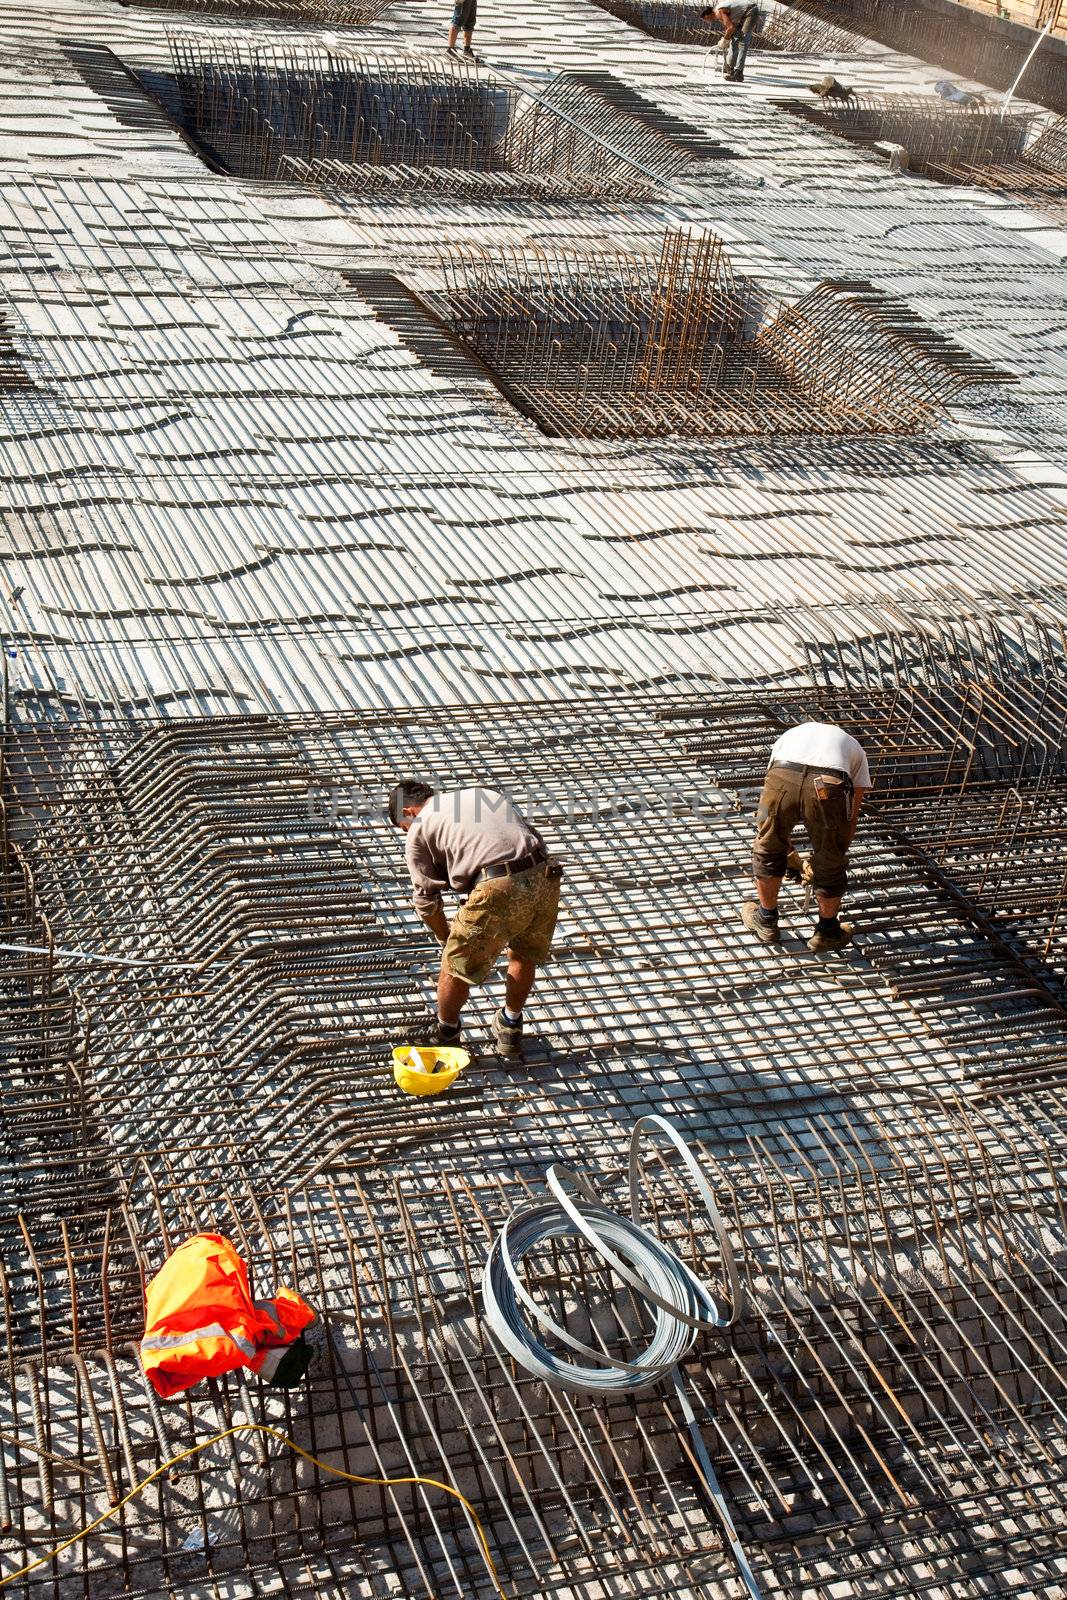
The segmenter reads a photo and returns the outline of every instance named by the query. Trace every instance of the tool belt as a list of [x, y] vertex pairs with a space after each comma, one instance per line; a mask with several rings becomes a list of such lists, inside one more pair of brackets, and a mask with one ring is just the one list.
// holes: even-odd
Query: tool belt
[[548, 860], [548, 852], [540, 845], [524, 856], [510, 862], [489, 865], [480, 871], [479, 878], [497, 878], [521, 874]]
[[846, 801], [851, 806], [854, 794], [854, 783], [850, 774], [839, 769], [790, 761], [775, 760], [771, 764], [772, 769], [777, 768], [813, 775], [816, 779], [816, 791], [820, 800], [825, 802], [829, 797], [828, 792], [818, 782], [819, 777], [827, 777], [842, 785]]

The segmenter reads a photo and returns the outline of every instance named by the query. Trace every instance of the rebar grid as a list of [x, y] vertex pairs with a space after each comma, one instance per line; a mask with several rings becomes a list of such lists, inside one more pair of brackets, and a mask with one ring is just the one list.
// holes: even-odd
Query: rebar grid
[[692, 160], [691, 156], [654, 129], [615, 109], [589, 88], [561, 74], [540, 93], [527, 93], [461, 59], [343, 54], [286, 40], [253, 42], [240, 35], [171, 34], [170, 43], [185, 125], [212, 160], [243, 177], [304, 183], [376, 195], [418, 192], [451, 194], [456, 199], [473, 196], [645, 198]]
[[905, 150], [909, 169], [928, 177], [951, 182], [962, 182], [1018, 197], [1054, 209], [1067, 205], [1067, 119], [1058, 118], [1030, 143], [1039, 119], [1030, 113], [1004, 113], [995, 108], [948, 106], [932, 97], [853, 95], [847, 102], [814, 104], [798, 101], [780, 101], [780, 107], [868, 149], [892, 144]]
[[220, 20], [243, 18], [279, 21], [296, 24], [331, 24], [337, 26], [367, 26], [379, 19], [395, 0], [123, 0], [124, 4], [144, 4], [151, 8], [170, 12], [199, 13]]
[[[903, 1098], [948, 1096], [993, 1064], [974, 1055], [993, 1032], [1003, 1046], [998, 1070], [1053, 1076], [1062, 1053], [1061, 1022], [1040, 972], [1020, 985], [1015, 951], [993, 946], [964, 913], [985, 910], [955, 860], [945, 857], [928, 881], [905, 881], [909, 849], [929, 851], [927, 814], [903, 816], [900, 837], [883, 833], [859, 886], [869, 945], [870, 991], [842, 988], [805, 1011], [822, 981], [787, 962], [770, 986], [732, 941], [693, 941], [687, 932], [734, 916], [751, 837], [750, 807], [723, 791], [709, 809], [701, 802], [728, 739], [731, 782], [755, 782], [774, 731], [774, 719], [718, 707], [710, 735], [704, 710], [684, 704], [657, 718], [649, 706], [622, 700], [605, 723], [603, 707], [457, 712], [444, 724], [434, 711], [316, 718], [254, 718], [93, 730], [26, 729], [11, 739], [8, 770], [16, 828], [50, 911], [50, 935], [59, 947], [158, 964], [132, 968], [63, 962], [92, 1030], [91, 1101], [77, 1111], [101, 1126], [124, 1171], [141, 1153], [175, 1194], [187, 1183], [182, 1152], [195, 1148], [199, 1183], [224, 1188], [235, 1161], [253, 1182], [297, 1183], [322, 1170], [434, 1159], [442, 1138], [471, 1166], [538, 1157], [538, 1142], [513, 1086], [495, 1074], [457, 1090], [434, 1112], [385, 1088], [384, 1062], [430, 992], [433, 959], [409, 912], [401, 849], [381, 815], [391, 776], [430, 765], [447, 782], [513, 783], [520, 749], [524, 809], [531, 809], [569, 864], [564, 924], [541, 990], [555, 1057], [573, 1068], [526, 1086], [551, 1126], [564, 1117], [586, 1138], [619, 1091], [634, 1108], [657, 1103], [645, 1057], [705, 1137], [730, 1139], [738, 1106], [773, 1135], [784, 1108]], [[809, 1048], [782, 1056], [775, 1012], [803, 1013]], [[959, 757], [953, 769], [966, 798], [1000, 791]], [[851, 708], [894, 727], [885, 696], [866, 695]], [[927, 1043], [915, 1037], [910, 1005], [918, 992], [928, 996]], [[839, 695], [821, 694], [827, 714], [843, 713]], [[929, 972], [932, 950], [940, 964], [940, 992]]]
[[[36, 1359], [9, 1363], [2, 1401], [4, 1524], [20, 1544], [54, 1539], [185, 1446], [241, 1419], [267, 1420], [326, 1461], [363, 1474], [423, 1473], [457, 1485], [478, 1507], [510, 1594], [597, 1593], [615, 1582], [634, 1594], [696, 1594], [731, 1581], [680, 1418], [663, 1394], [600, 1401], [532, 1383], [497, 1355], [479, 1320], [478, 1274], [490, 1237], [528, 1188], [508, 1177], [476, 1181], [450, 1173], [315, 1183], [286, 1198], [235, 1192], [221, 1204], [190, 1188], [179, 1218], [153, 1202], [108, 1269], [99, 1246], [74, 1262]], [[919, 1117], [903, 1139], [875, 1117], [867, 1130], [822, 1118], [796, 1124], [788, 1163], [751, 1139], [743, 1167], [708, 1164], [748, 1282], [749, 1309], [732, 1343], [701, 1342], [685, 1370], [743, 1542], [768, 1594], [798, 1596], [830, 1582], [897, 1595], [969, 1595], [977, 1577], [1006, 1593], [1031, 1594], [1060, 1579], [1067, 1335], [1067, 1219], [1056, 1151], [1024, 1138], [1006, 1162], [1003, 1131], [961, 1106], [935, 1125]], [[117, 1519], [111, 1539], [82, 1553], [58, 1583], [49, 1573], [14, 1590], [25, 1595], [145, 1594], [243, 1572], [279, 1571], [285, 1594], [301, 1562], [330, 1561], [338, 1578], [395, 1579], [410, 1596], [491, 1593], [464, 1513], [422, 1490], [343, 1486], [295, 1463], [273, 1441], [227, 1442], [174, 1473]], [[250, 1262], [256, 1286], [292, 1281], [325, 1312], [328, 1330], [314, 1368], [299, 1390], [278, 1393], [235, 1375], [162, 1408], [145, 1386], [131, 1341], [141, 1282], [176, 1240], [172, 1223], [230, 1232]], [[639, 1331], [631, 1298], [572, 1248], [559, 1244], [531, 1265], [529, 1287], [607, 1350], [624, 1354]], [[658, 1156], [646, 1170], [648, 1221], [715, 1282], [714, 1237], [683, 1197], [672, 1163]], [[87, 1278], [110, 1275], [117, 1309], [88, 1339], [78, 1315]], [[594, 1179], [608, 1204], [622, 1204], [618, 1158]]]
[[[65, 1251], [69, 1243], [68, 1230], [95, 1229], [104, 1208], [114, 1197], [109, 1148], [99, 1120], [96, 1098], [89, 1079], [90, 1021], [48, 951], [51, 935], [47, 918], [42, 913], [31, 871], [17, 849], [10, 846], [4, 832], [0, 845], [5, 866], [1, 876], [3, 902], [0, 941], [26, 947], [27, 953], [0, 952], [0, 1051], [3, 1061], [3, 1092], [0, 1104], [0, 1164], [6, 1216], [30, 1223], [47, 1251]], [[40, 1183], [41, 1170], [48, 1170], [48, 1184]]]
[[1062, 50], [1053, 41], [1039, 48], [1027, 66], [1027, 59], [1037, 39], [1036, 31], [1021, 27], [1009, 30], [998, 27], [999, 19], [987, 18], [969, 8], [934, 9], [916, 0], [799, 0], [791, 0], [795, 9], [840, 28], [928, 61], [998, 90], [1010, 89], [1026, 64], [1017, 92], [1024, 98], [1061, 112], [1067, 112], [1067, 90]]
[[[811, 717], [845, 724], [863, 737], [877, 782], [868, 804], [871, 816], [909, 863], [918, 881], [935, 885], [1019, 973], [1023, 986], [1008, 997], [1031, 1004], [1042, 994], [1049, 1013], [1067, 1017], [1062, 971], [1067, 949], [1067, 696], [1062, 676], [1015, 676], [917, 684], [898, 679], [893, 687], [860, 691], [827, 687], [815, 695], [761, 696], [758, 704], [717, 705], [706, 717], [707, 731], [687, 741], [687, 749], [707, 761], [721, 784], [757, 786], [774, 731]], [[896, 992], [927, 996], [934, 990], [969, 989], [977, 974], [920, 958], [920, 969], [904, 980], [897, 950], [889, 958], [897, 969]], [[1054, 1043], [1050, 1061], [1038, 1049], [1022, 1081], [1059, 1081], [1064, 1067], [1062, 1052]], [[982, 1076], [989, 1085], [1013, 1082], [1018, 1066], [991, 1061]]]
[[0, 308], [0, 391], [27, 391], [35, 389], [36, 385], [26, 368], [24, 353], [28, 346], [32, 349], [34, 341], [24, 338], [26, 330], [20, 327], [20, 339], [17, 344], [12, 333], [10, 313]]
[[[56, 1540], [178, 1449], [243, 1416], [275, 1422], [313, 1452], [359, 1473], [441, 1475], [475, 1500], [512, 1594], [715, 1593], [733, 1581], [681, 1419], [663, 1395], [603, 1402], [542, 1389], [499, 1360], [478, 1322], [477, 1278], [490, 1236], [552, 1158], [597, 1166], [610, 1204], [631, 1119], [654, 1108], [700, 1138], [744, 1261], [753, 1305], [733, 1346], [702, 1345], [686, 1372], [745, 1546], [767, 1595], [800, 1597], [827, 1582], [898, 1595], [971, 1595], [971, 1573], [1022, 1597], [1058, 1580], [1063, 1398], [1062, 1252], [1067, 1245], [1058, 1145], [1064, 1114], [1064, 1010], [1017, 944], [965, 914], [982, 896], [951, 855], [917, 876], [934, 797], [971, 831], [1006, 789], [1052, 800], [1062, 780], [1064, 696], [1051, 634], [1027, 643], [1053, 652], [1042, 680], [995, 656], [1007, 641], [959, 632], [942, 640], [857, 642], [848, 682], [736, 701], [475, 708], [10, 729], [6, 751], [9, 938], [51, 951], [10, 961], [19, 985], [39, 966], [82, 1020], [46, 1065], [78, 1055], [77, 1086], [55, 1120], [17, 1129], [38, 1182], [69, 1171], [68, 1129], [77, 1128], [98, 1173], [63, 1220], [46, 1204], [0, 1214], [0, 1298], [6, 1366], [0, 1508], [18, 1550]], [[14, 1590], [25, 1595], [151, 1594], [270, 1572], [278, 1592], [391, 1581], [411, 1596], [490, 1593], [465, 1517], [424, 1493], [333, 1485], [267, 1441], [220, 1445], [124, 1512], [112, 1534]], [[390, 1085], [387, 1053], [431, 989], [434, 963], [409, 913], [400, 839], [380, 816], [389, 784], [411, 771], [508, 786], [565, 861], [564, 916], [536, 995], [551, 1047], [520, 1068], [477, 1063], [444, 1102], [404, 1100]], [[753, 794], [777, 727], [811, 711], [863, 723], [884, 807], [862, 830], [850, 900], [864, 929], [861, 955], [839, 969], [782, 955], [763, 962], [728, 934], [746, 878]], [[163, 1408], [147, 1392], [135, 1356], [144, 1281], [179, 1239], [200, 1228], [227, 1232], [252, 1262], [257, 1285], [290, 1281], [326, 1312], [335, 1337], [302, 1389], [281, 1396], [234, 1377]], [[560, 1314], [623, 1355], [641, 1331], [632, 1299], [560, 1245], [530, 1268]], [[714, 1246], [664, 1159], [651, 1164], [649, 1217], [714, 1282]], [[91, 966], [70, 950], [156, 963], [151, 969]], [[958, 681], [961, 666], [996, 661], [998, 685]]]
[[493, 370], [506, 394], [547, 433], [600, 438], [682, 435], [916, 433], [932, 426], [952, 397], [971, 384], [1004, 381], [1001, 372], [920, 324], [908, 308], [862, 281], [825, 282], [790, 306], [734, 271], [720, 239], [668, 229], [659, 256], [549, 252], [536, 248], [501, 250], [454, 249], [441, 257], [444, 289], [421, 298]]
[[[891, 1593], [913, 1593], [921, 1577], [907, 1558], [907, 1531], [944, 1511], [947, 1543], [987, 1517], [994, 1529], [988, 1571], [1031, 1568], [1030, 1584], [1054, 1578], [1055, 1547], [1047, 1540], [1021, 1555], [1037, 1528], [1051, 1529], [1062, 1516], [1062, 1481], [1041, 1418], [1060, 1436], [1065, 1372], [1062, 1176], [1052, 1159], [1043, 1174], [999, 1163], [966, 1113], [949, 1147], [921, 1121], [904, 1145], [888, 1134], [877, 1165], [854, 1138], [813, 1126], [821, 1152], [802, 1178], [752, 1149], [763, 1182], [733, 1193], [735, 1230], [745, 1238], [745, 1260], [759, 1321], [750, 1359], [768, 1364], [741, 1414], [756, 1424], [762, 1448], [739, 1463], [772, 1531], [793, 1508], [767, 1470], [767, 1460], [789, 1462], [793, 1495], [799, 1491], [816, 1524], [850, 1523], [850, 1540], [861, 1552], [866, 1541], [855, 1518], [869, 1517], [883, 1537], [881, 1518], [900, 1519], [902, 1565]], [[814, 1426], [797, 1401], [799, 1396], [819, 1414]], [[743, 1337], [734, 1353], [743, 1371], [747, 1362]], [[1013, 1501], [1019, 1519], [1002, 1516]]]
[[[623, 1072], [637, 1104], [645, 1096], [640, 1068], [623, 1071], [626, 1051], [677, 1051], [678, 1090], [695, 1109], [705, 1088], [731, 1117], [733, 1070], [692, 1052], [716, 993], [743, 994], [752, 982], [742, 953], [725, 948], [706, 958], [679, 930], [706, 918], [709, 883], [727, 894], [744, 851], [744, 819], [692, 817], [693, 837], [681, 848], [671, 787], [678, 752], [646, 709], [619, 706], [620, 729], [605, 730], [599, 709], [530, 718], [505, 707], [442, 724], [433, 712], [347, 719], [226, 719], [104, 736], [34, 730], [10, 750], [22, 828], [39, 818], [28, 850], [53, 908], [52, 930], [59, 946], [159, 962], [159, 970], [69, 966], [88, 1011], [108, 1017], [97, 1038], [102, 1116], [124, 1161], [144, 1150], [160, 1170], [186, 1145], [197, 1146], [201, 1181], [221, 1185], [235, 1158], [252, 1176], [294, 1181], [325, 1162], [374, 1163], [403, 1151], [407, 1160], [429, 1159], [443, 1135], [473, 1163], [537, 1146], [506, 1085], [495, 1077], [449, 1096], [446, 1118], [383, 1089], [383, 1065], [429, 989], [433, 960], [405, 905], [408, 897], [398, 840], [382, 821], [383, 775], [432, 761], [444, 779], [514, 781], [514, 752], [523, 744], [530, 803], [573, 863], [557, 955], [565, 970], [545, 990], [555, 1050]], [[863, 1055], [826, 1073], [799, 1062], [780, 1076], [775, 1096], [856, 1093]], [[566, 1089], [562, 1104], [580, 1120], [595, 1120], [604, 1101], [595, 1084]], [[595, 1022], [645, 987], [649, 1001], [620, 1036]], [[953, 1081], [954, 1071], [934, 1050], [919, 1080], [901, 1061], [902, 1082]], [[759, 1001], [745, 1034], [726, 1026], [734, 1048], [762, 1054]], [[641, 974], [641, 951], [649, 940], [657, 946], [667, 982]], [[639, 773], [642, 795], [663, 795], [662, 811], [642, 819], [631, 789]], [[836, 1043], [850, 1031], [830, 1010], [825, 1026]], [[353, 798], [372, 796], [373, 815], [352, 814]], [[605, 796], [589, 785], [595, 771], [617, 792]], [[200, 969], [174, 972], [167, 964], [182, 960]], [[558, 1084], [546, 1085], [548, 1119]]]

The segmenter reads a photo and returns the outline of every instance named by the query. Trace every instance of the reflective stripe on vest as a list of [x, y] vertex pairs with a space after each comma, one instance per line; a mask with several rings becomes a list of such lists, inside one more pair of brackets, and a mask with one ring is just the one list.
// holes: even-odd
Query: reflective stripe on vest
[[269, 1317], [274, 1327], [277, 1337], [286, 1342], [289, 1337], [283, 1324], [278, 1317], [276, 1304], [273, 1300], [265, 1299], [256, 1299], [254, 1303], [255, 1307]]
[[179, 1348], [203, 1338], [218, 1338], [230, 1340], [249, 1361], [257, 1355], [257, 1346], [241, 1335], [225, 1328], [220, 1323], [216, 1322], [186, 1332], [171, 1334], [155, 1334], [144, 1337], [140, 1346], [142, 1353], [148, 1351]]

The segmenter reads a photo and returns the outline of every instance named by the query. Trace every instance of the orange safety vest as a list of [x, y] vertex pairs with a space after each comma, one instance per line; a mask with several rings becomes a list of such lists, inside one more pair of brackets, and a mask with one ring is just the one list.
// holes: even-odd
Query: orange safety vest
[[173, 1252], [147, 1287], [146, 1326], [140, 1349], [145, 1373], [160, 1397], [167, 1398], [210, 1376], [216, 1376], [243, 1366], [259, 1373], [269, 1350], [290, 1344], [316, 1315], [295, 1291], [280, 1287], [272, 1299], [253, 1299], [246, 1265], [230, 1241], [216, 1234], [197, 1234]]

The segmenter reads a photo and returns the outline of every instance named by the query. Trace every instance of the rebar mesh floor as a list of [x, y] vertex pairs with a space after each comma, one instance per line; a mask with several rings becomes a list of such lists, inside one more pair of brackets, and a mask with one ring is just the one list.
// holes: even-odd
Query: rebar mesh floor
[[[482, 1508], [511, 1594], [597, 1593], [617, 1579], [638, 1595], [730, 1585], [730, 1568], [680, 1420], [663, 1397], [593, 1403], [521, 1378], [495, 1350], [479, 1319], [478, 1272], [491, 1233], [552, 1155], [617, 1176], [629, 1126], [643, 1112], [663, 1112], [700, 1140], [745, 1262], [751, 1306], [738, 1337], [686, 1366], [724, 1472], [738, 1529], [768, 1594], [800, 1595], [824, 1581], [910, 1594], [926, 1572], [960, 1596], [978, 1552], [995, 1591], [1037, 1595], [1056, 1569], [1066, 1228], [1052, 1129], [1065, 1070], [1063, 1003], [1051, 973], [1057, 884], [1003, 935], [962, 845], [989, 856], [1034, 833], [1063, 780], [1063, 694], [1021, 673], [998, 691], [955, 680], [712, 703], [471, 710], [28, 728], [8, 737], [9, 941], [28, 940], [46, 906], [52, 961], [11, 957], [5, 990], [36, 1016], [63, 1018], [22, 1072], [56, 1086], [34, 1115], [10, 1090], [5, 1162], [57, 1176], [2, 1217], [14, 1527], [48, 1539], [209, 1429], [262, 1416], [328, 1462], [359, 1473], [444, 1475]], [[404, 1100], [384, 1070], [389, 1048], [432, 993], [432, 955], [410, 929], [401, 849], [381, 812], [387, 783], [409, 770], [513, 789], [565, 862], [564, 916], [535, 1004], [540, 1044], [520, 1067], [484, 1053], [447, 1101]], [[111, 1561], [83, 1552], [57, 1592], [143, 1593], [270, 1567], [295, 1594], [309, 1560], [374, 1593], [491, 1593], [469, 1525], [427, 1494], [329, 1485], [271, 1440], [243, 1440], [194, 1465], [116, 1523]], [[754, 962], [736, 929], [760, 750], [805, 709], [865, 728], [883, 791], [858, 849], [852, 896], [863, 942], [848, 962], [815, 961], [802, 950], [800, 905], [788, 912], [786, 944]], [[134, 1359], [143, 1281], [171, 1242], [202, 1228], [235, 1233], [267, 1278], [296, 1278], [326, 1313], [319, 1367], [284, 1401], [228, 1381], [176, 1409], [154, 1406]], [[653, 1208], [666, 1236], [715, 1273], [714, 1251], [666, 1165], [653, 1182]], [[621, 1285], [589, 1323], [609, 1340], [640, 1335]], [[75, 1470], [52, 1459], [75, 1414], [86, 1433]], [[96, 967], [60, 952], [81, 949], [153, 967]], [[993, 1111], [1007, 1094], [1021, 1113], [1009, 1139]], [[938, 876], [912, 870], [943, 833]], [[548, 1278], [579, 1271], [558, 1249]], [[473, 1031], [485, 1027], [490, 996], [474, 1005]]]

